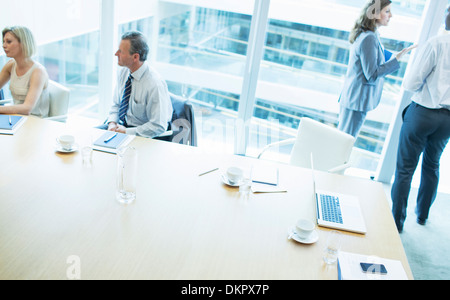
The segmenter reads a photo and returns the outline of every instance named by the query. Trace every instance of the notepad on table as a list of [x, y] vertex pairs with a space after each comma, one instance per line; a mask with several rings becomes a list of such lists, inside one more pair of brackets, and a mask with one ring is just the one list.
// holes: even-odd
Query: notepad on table
[[251, 189], [253, 193], [284, 193], [288, 191], [280, 185], [279, 180], [279, 171], [277, 167], [265, 165], [259, 165], [257, 166], [253, 166], [252, 171], [252, 185]]
[[3, 134], [12, 135], [25, 123], [26, 119], [27, 118], [22, 116], [4, 115], [0, 115], [0, 134]]
[[265, 184], [268, 185], [277, 186], [278, 184], [278, 168], [270, 166], [261, 166], [257, 165], [259, 166], [254, 166], [252, 170], [252, 181], [255, 183]]
[[118, 149], [125, 146], [131, 142], [134, 138], [134, 136], [129, 135], [121, 133], [112, 132], [108, 131], [101, 135], [93, 144], [93, 149], [95, 150], [112, 153], [117, 153]]

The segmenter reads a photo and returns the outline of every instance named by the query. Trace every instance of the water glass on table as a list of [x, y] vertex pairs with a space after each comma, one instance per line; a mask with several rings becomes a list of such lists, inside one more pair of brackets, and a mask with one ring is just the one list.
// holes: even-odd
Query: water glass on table
[[137, 171], [138, 163], [138, 157], [137, 150], [132, 147], [126, 147], [119, 150], [117, 154], [118, 159], [117, 166], [117, 191], [116, 195], [119, 202], [123, 204], [131, 204], [136, 198]]
[[250, 178], [246, 178], [242, 179], [242, 182], [239, 188], [239, 194], [241, 199], [244, 200], [248, 200], [250, 196], [251, 190], [251, 186], [252, 182]]
[[324, 249], [323, 258], [325, 262], [325, 263], [330, 265], [336, 263], [341, 246], [342, 240], [342, 234], [338, 231], [330, 231], [327, 238], [326, 245]]
[[83, 166], [87, 168], [89, 168], [92, 166], [92, 162], [93, 150], [92, 146], [84, 146], [81, 150], [82, 160]]

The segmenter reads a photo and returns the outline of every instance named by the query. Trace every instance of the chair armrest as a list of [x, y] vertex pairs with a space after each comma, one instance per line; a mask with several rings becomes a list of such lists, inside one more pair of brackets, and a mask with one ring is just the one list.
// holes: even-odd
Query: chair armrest
[[169, 131], [166, 131], [160, 135], [156, 137], [158, 138], [163, 137], [167, 137], [173, 135], [173, 131], [171, 130], [167, 130]]
[[68, 117], [68, 115], [59, 115], [61, 116], [57, 116], [44, 118], [46, 120], [55, 121], [62, 122], [66, 122]]
[[328, 170], [329, 173], [343, 173], [347, 168], [351, 167], [351, 164], [349, 163], [345, 163], [345, 164], [338, 166]]
[[265, 152], [271, 148], [278, 146], [283, 146], [291, 144], [294, 144], [296, 140], [296, 138], [290, 138], [292, 139], [288, 139], [281, 141], [270, 144], [264, 147], [258, 156], [258, 159], [260, 159], [264, 152]]
[[11, 99], [6, 99], [4, 100], [0, 100], [0, 105], [9, 104], [13, 102], [13, 100]]

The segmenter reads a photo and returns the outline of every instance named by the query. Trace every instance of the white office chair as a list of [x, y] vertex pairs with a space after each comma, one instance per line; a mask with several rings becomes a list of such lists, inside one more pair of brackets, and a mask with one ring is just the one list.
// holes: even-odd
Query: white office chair
[[[70, 94], [70, 90], [62, 85], [54, 81], [49, 80], [48, 88], [49, 96], [49, 114], [46, 120], [51, 120], [63, 122], [67, 121], [67, 115], [69, 104]], [[12, 99], [8, 99], [4, 100], [0, 100], [0, 105], [7, 105], [13, 103]]]
[[355, 142], [355, 138], [348, 134], [342, 132], [335, 128], [308, 118], [302, 118], [298, 129], [297, 138], [289, 139], [271, 144], [265, 147], [258, 156], [260, 159], [264, 152], [275, 146], [280, 146], [294, 144], [290, 156], [290, 164], [311, 169], [311, 153], [313, 154], [314, 162], [314, 169], [334, 173], [343, 174], [350, 165], [349, 160]]
[[50, 101], [49, 106], [49, 116], [45, 120], [51, 120], [65, 122], [67, 119], [67, 114], [69, 106], [70, 94], [70, 90], [64, 86], [54, 81], [50, 80], [48, 85]]

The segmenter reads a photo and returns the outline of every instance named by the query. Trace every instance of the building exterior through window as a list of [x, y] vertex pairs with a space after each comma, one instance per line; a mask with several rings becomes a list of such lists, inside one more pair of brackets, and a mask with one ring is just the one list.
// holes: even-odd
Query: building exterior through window
[[[148, 37], [151, 48], [150, 62], [166, 79], [171, 92], [189, 99], [195, 106], [198, 125], [199, 144], [205, 151], [241, 154], [255, 157], [263, 147], [270, 143], [294, 137], [302, 117], [309, 117], [332, 126], [337, 126], [339, 105], [338, 101], [349, 61], [349, 33], [360, 12], [363, 1], [349, 0], [231, 0], [227, 1], [215, 0], [114, 0], [115, 13], [110, 16], [117, 25], [117, 46], [122, 33], [129, 30], [139, 30]], [[39, 44], [38, 59], [47, 69], [51, 79], [68, 86], [71, 90], [70, 113], [82, 115], [101, 121], [105, 117], [99, 108], [99, 93], [116, 85], [101, 86], [100, 56], [109, 55], [113, 64], [115, 49], [108, 53], [102, 53], [102, 23], [105, 1], [93, 0], [39, 0], [18, 0], [11, 3], [13, 14], [4, 10], [0, 11], [0, 26], [25, 25], [32, 30]], [[369, 114], [356, 143], [352, 159], [356, 173], [370, 176], [377, 171], [391, 124], [398, 111], [398, 104], [403, 94], [401, 84], [412, 55], [406, 55], [400, 63], [401, 69], [387, 77], [380, 106]], [[431, 2], [426, 0], [394, 0], [392, 6], [393, 18], [389, 26], [380, 30], [383, 43], [388, 50], [396, 52], [415, 43], [424, 26], [422, 21]], [[291, 148], [283, 147], [268, 157], [285, 162]], [[243, 144], [238, 147], [237, 132], [243, 123], [247, 125], [248, 131]], [[8, 60], [1, 50], [0, 67]], [[450, 4], [449, 0], [431, 0], [444, 2]], [[7, 85], [3, 91], [8, 95]]]

